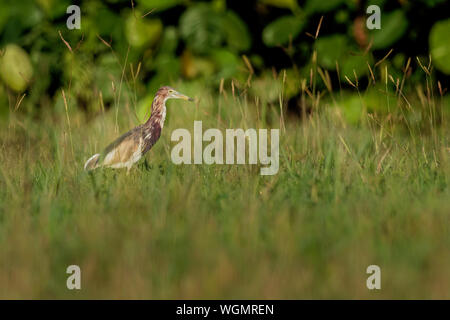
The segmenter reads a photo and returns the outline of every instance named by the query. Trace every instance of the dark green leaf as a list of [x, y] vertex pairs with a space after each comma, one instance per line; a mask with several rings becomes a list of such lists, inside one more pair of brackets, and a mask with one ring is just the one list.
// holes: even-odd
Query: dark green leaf
[[348, 49], [347, 38], [343, 35], [338, 34], [329, 36], [320, 37], [316, 40], [315, 45], [317, 52], [317, 56], [319, 65], [328, 69], [332, 70], [336, 69], [336, 60], [338, 63], [345, 54]]
[[265, 27], [262, 34], [263, 41], [265, 45], [271, 47], [279, 45], [284, 45], [288, 43], [291, 38], [294, 39], [301, 31], [305, 23], [305, 20], [299, 17], [295, 16], [285, 16], [276, 20]]
[[140, 0], [139, 3], [141, 5], [147, 9], [149, 10], [153, 10], [155, 9], [159, 11], [168, 9], [180, 4], [181, 4], [186, 1], [180, 0]]
[[225, 36], [223, 28], [221, 24], [221, 15], [215, 11], [207, 4], [199, 4], [187, 9], [182, 15], [180, 19], [180, 32], [187, 46], [191, 48], [193, 52], [201, 53], [205, 53], [214, 48], [220, 47], [220, 46], [223, 41]]
[[436, 22], [432, 28], [429, 39], [430, 45], [430, 49], [433, 61], [437, 69], [447, 74], [450, 74], [450, 44], [449, 40], [450, 30], [450, 19], [447, 20]]
[[232, 11], [227, 11], [224, 15], [223, 19], [223, 23], [222, 27], [224, 28], [226, 39], [229, 46], [236, 49], [240, 51], [244, 51], [249, 49], [251, 44], [251, 38], [249, 32], [245, 23], [241, 20], [239, 16]]
[[385, 14], [381, 13], [381, 29], [377, 30], [377, 29], [370, 31], [373, 41], [372, 46], [373, 49], [385, 49], [391, 47], [395, 42], [401, 38], [406, 31], [408, 27], [408, 22], [404, 13], [402, 10], [397, 10], [390, 13]]
[[309, 13], [321, 13], [328, 12], [336, 8], [342, 4], [345, 3], [345, 0], [328, 0], [324, 1], [320, 0], [308, 0], [305, 6], [305, 10]]

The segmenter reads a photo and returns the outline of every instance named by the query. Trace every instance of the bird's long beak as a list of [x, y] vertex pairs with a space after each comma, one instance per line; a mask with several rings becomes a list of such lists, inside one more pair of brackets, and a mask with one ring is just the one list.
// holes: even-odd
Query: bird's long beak
[[194, 99], [187, 96], [178, 92], [176, 92], [175, 95], [176, 98], [181, 99], [188, 101], [194, 101]]

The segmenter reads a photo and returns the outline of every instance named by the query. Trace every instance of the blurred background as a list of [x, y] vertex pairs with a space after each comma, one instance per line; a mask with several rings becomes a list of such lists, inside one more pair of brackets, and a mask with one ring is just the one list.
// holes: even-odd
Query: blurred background
[[[242, 87], [251, 75], [253, 81], [250, 91], [268, 102], [278, 102], [279, 81], [274, 81], [281, 71], [286, 72], [285, 96], [291, 116], [301, 116], [302, 103], [301, 96], [302, 81], [309, 81], [315, 61], [326, 72], [334, 88], [350, 87], [346, 77], [362, 86], [366, 86], [369, 73], [368, 63], [374, 64], [390, 53], [383, 63], [393, 78], [401, 77], [404, 72], [408, 80], [407, 90], [423, 82], [426, 74], [419, 68], [405, 69], [409, 57], [417, 65], [416, 56], [428, 66], [430, 55], [435, 69], [432, 76], [435, 84], [438, 80], [445, 92], [450, 72], [450, 25], [448, 5], [445, 0], [386, 1], [338, 0], [321, 1], [311, 0], [196, 1], [180, 0], [109, 0], [105, 1], [33, 0], [16, 1], [7, 0], [0, 3], [0, 117], [6, 118], [20, 99], [20, 111], [38, 115], [43, 110], [50, 113], [64, 110], [60, 88], [69, 88], [73, 104], [90, 118], [102, 108], [109, 109], [115, 102], [132, 104], [140, 121], [144, 119], [156, 88], [168, 84], [175, 85], [180, 80], [191, 88], [190, 92], [219, 89], [221, 85], [230, 88], [232, 78], [235, 86]], [[366, 27], [366, 9], [371, 3], [381, 7], [381, 30], [369, 31]], [[65, 12], [72, 3], [81, 7], [81, 30], [69, 30], [65, 24], [70, 15]], [[383, 113], [376, 97], [368, 92], [365, 96], [367, 106]], [[315, 89], [324, 90], [327, 84], [318, 77]], [[124, 84], [119, 98], [113, 94], [123, 79]], [[341, 105], [352, 105], [352, 96], [342, 99]], [[349, 120], [356, 117], [347, 111], [346, 116]], [[320, 33], [315, 38], [320, 23]], [[377, 92], [376, 86], [370, 90]]]
[[[66, 0], [0, 0], [0, 298], [246, 298], [339, 298], [450, 298], [450, 126], [449, 76], [450, 72], [450, 25], [448, 0], [304, 0], [225, 1], [149, 0], [70, 1]], [[260, 176], [258, 165], [176, 165], [171, 162], [171, 130], [192, 127], [194, 120], [201, 120], [204, 128], [280, 128], [280, 171], [274, 176]], [[82, 170], [86, 159], [147, 117], [155, 91], [166, 84], [196, 99], [195, 103], [169, 101], [164, 135], [141, 162], [130, 172], [99, 170], [92, 175]], [[82, 268], [82, 291], [66, 290], [66, 266], [76, 264]], [[382, 268], [382, 291], [368, 291], [366, 268], [374, 263]], [[381, 29], [369, 31], [365, 26], [369, 3], [381, 6]], [[66, 9], [76, 3], [81, 9], [81, 30], [68, 30]]]

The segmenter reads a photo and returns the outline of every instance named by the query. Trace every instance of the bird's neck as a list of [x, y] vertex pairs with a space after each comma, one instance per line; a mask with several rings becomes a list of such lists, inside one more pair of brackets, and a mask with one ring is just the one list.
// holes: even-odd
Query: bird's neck
[[158, 97], [155, 97], [152, 103], [151, 112], [151, 114], [149, 118], [146, 123], [146, 125], [149, 125], [156, 122], [159, 122], [160, 126], [163, 127], [166, 115], [166, 108], [165, 103], [166, 99], [165, 98], [156, 96]]

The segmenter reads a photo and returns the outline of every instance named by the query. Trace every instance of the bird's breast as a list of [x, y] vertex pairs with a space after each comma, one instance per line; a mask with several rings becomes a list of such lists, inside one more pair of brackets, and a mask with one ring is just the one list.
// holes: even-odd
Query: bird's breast
[[162, 127], [160, 121], [155, 121], [149, 124], [151, 125], [145, 130], [143, 137], [142, 149], [142, 154], [144, 154], [150, 150], [160, 137], [162, 129]]

